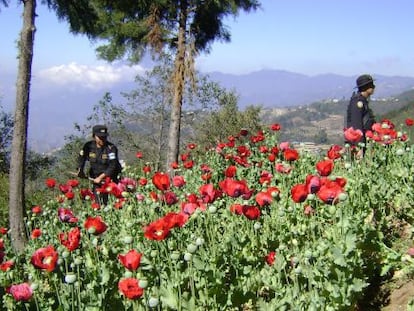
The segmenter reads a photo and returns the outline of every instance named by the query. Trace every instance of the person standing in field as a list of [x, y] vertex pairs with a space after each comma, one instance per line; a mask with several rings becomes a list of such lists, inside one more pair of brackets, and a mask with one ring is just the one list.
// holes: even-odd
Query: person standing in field
[[[89, 177], [90, 180], [93, 181], [93, 191], [99, 202], [106, 205], [108, 201], [108, 194], [99, 194], [96, 190], [101, 186], [104, 181], [108, 178], [117, 183], [119, 180], [119, 175], [122, 169], [121, 165], [118, 158], [118, 150], [116, 146], [107, 140], [108, 134], [108, 128], [104, 125], [95, 125], [92, 130], [92, 134], [93, 140], [86, 142], [79, 154], [78, 161], [78, 169], [77, 173], [78, 177], [83, 178]], [[90, 165], [88, 175], [87, 177], [84, 171], [87, 160]]]
[[374, 93], [375, 87], [374, 80], [371, 75], [364, 74], [359, 76], [356, 80], [356, 87], [358, 91], [353, 93], [350, 100], [347, 108], [346, 119], [346, 128], [351, 128], [351, 127], [355, 130], [361, 130], [362, 136], [359, 142], [352, 142], [354, 143], [347, 142], [354, 146], [360, 143], [364, 144], [361, 150], [359, 150], [357, 156], [361, 156], [365, 153], [366, 135], [366, 131], [371, 130], [372, 125], [376, 122], [375, 117], [369, 105], [369, 100], [370, 96]]

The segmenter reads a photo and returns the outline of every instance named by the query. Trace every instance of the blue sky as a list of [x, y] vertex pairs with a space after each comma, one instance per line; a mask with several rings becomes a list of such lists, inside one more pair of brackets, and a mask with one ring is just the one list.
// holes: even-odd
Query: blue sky
[[[242, 13], [235, 18], [228, 18], [225, 22], [232, 34], [232, 41], [228, 43], [213, 43], [210, 55], [202, 54], [197, 61], [197, 67], [204, 72], [219, 71], [227, 73], [241, 74], [263, 69], [277, 69], [312, 75], [331, 73], [353, 76], [362, 73], [389, 75], [414, 76], [414, 40], [411, 32], [414, 27], [414, 1], [410, 0], [286, 0], [262, 0], [262, 9], [247, 14]], [[33, 65], [34, 78], [50, 80], [56, 83], [66, 83], [66, 79], [80, 84], [85, 78], [89, 80], [91, 87], [102, 82], [108, 84], [118, 79], [132, 78], [136, 72], [143, 69], [140, 65], [130, 68], [117, 68], [97, 59], [94, 50], [95, 46], [84, 37], [71, 35], [66, 24], [57, 20], [53, 13], [48, 11], [39, 1]], [[22, 7], [17, 5], [18, 0], [11, 0], [8, 8], [2, 8], [0, 15], [0, 27], [3, 31], [0, 40], [0, 75], [7, 73], [15, 73], [17, 69], [16, 52], [16, 43], [22, 22], [20, 18]]]

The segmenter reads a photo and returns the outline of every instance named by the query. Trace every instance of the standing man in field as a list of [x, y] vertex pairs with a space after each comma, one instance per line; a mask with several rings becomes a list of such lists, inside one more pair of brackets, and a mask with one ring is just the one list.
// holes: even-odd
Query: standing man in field
[[[351, 98], [347, 109], [346, 120], [346, 128], [351, 128], [352, 126], [354, 130], [361, 130], [362, 134], [363, 134], [360, 141], [352, 144], [353, 145], [360, 143], [366, 144], [366, 131], [371, 130], [372, 125], [376, 122], [374, 115], [369, 105], [369, 100], [370, 96], [374, 93], [375, 87], [374, 81], [371, 75], [363, 74], [358, 77], [356, 81], [356, 86], [358, 91], [353, 93]], [[362, 149], [357, 152], [357, 157], [363, 156], [365, 152], [365, 144]]]
[[86, 142], [79, 154], [78, 163], [78, 177], [83, 178], [87, 177], [84, 171], [86, 162], [89, 161], [90, 166], [88, 176], [93, 182], [93, 191], [96, 197], [99, 201], [99, 203], [107, 205], [108, 199], [108, 194], [98, 194], [96, 190], [102, 185], [106, 178], [110, 178], [113, 182], [118, 182], [120, 173], [122, 169], [118, 157], [118, 150], [116, 146], [107, 140], [108, 134], [108, 128], [104, 125], [95, 125], [92, 130], [92, 134], [93, 140]]

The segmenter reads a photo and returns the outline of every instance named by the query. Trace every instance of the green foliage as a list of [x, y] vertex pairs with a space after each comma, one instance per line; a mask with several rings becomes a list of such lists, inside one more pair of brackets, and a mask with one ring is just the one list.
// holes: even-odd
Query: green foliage
[[194, 141], [201, 146], [201, 150], [212, 147], [219, 141], [225, 141], [231, 134], [238, 133], [243, 129], [247, 130], [250, 133], [256, 133], [260, 127], [261, 122], [260, 117], [260, 107], [255, 107], [251, 106], [246, 108], [245, 111], [239, 111], [237, 104], [237, 96], [232, 91], [224, 94], [220, 98], [220, 106], [218, 110], [206, 113], [202, 113], [197, 114], [197, 123], [194, 124]]
[[9, 176], [4, 173], [0, 173], [0, 227], [8, 227], [8, 205], [9, 189], [8, 185], [9, 185], [8, 181], [8, 177]]

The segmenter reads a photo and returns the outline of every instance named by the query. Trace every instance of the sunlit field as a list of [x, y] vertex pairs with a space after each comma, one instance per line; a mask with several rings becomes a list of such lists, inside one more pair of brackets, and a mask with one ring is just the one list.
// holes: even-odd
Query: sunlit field
[[[412, 274], [414, 268], [412, 230], [414, 193], [413, 189], [414, 155], [410, 133], [411, 122], [397, 126], [386, 120], [373, 126], [363, 159], [353, 156], [361, 146], [335, 145], [318, 153], [279, 140], [280, 125], [274, 124], [254, 134], [243, 130], [208, 150], [200, 150], [196, 144], [189, 144], [170, 174], [154, 171], [150, 163], [143, 163], [139, 149], [135, 161], [126, 165], [119, 185], [107, 181], [99, 190], [110, 194], [108, 206], [99, 206], [87, 180], [60, 180], [60, 176], [49, 176], [44, 186], [50, 194], [47, 202], [31, 207], [26, 222], [29, 241], [24, 254], [19, 256], [13, 253], [7, 228], [0, 229], [0, 293], [4, 310], [320, 310], [354, 310], [375, 279]], [[357, 139], [359, 134], [347, 129], [347, 139]]]

